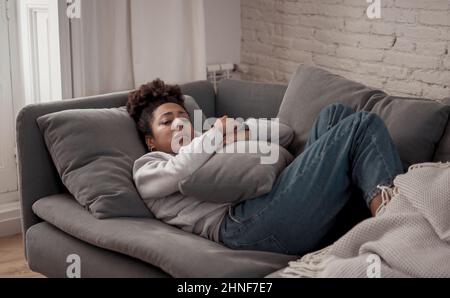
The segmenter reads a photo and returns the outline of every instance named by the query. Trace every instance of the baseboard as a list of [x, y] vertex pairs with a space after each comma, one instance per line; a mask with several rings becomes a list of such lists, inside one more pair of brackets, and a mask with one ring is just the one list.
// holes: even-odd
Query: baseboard
[[0, 204], [0, 237], [5, 237], [15, 235], [21, 233], [21, 228], [20, 211], [19, 202], [10, 202], [8, 203]]

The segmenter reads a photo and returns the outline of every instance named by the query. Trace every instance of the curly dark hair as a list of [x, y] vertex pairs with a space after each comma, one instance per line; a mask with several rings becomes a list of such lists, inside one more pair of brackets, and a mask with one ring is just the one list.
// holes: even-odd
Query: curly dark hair
[[142, 137], [152, 136], [151, 123], [153, 119], [153, 112], [160, 106], [167, 103], [174, 103], [179, 105], [185, 109], [185, 100], [182, 94], [181, 89], [178, 85], [167, 85], [159, 78], [141, 86], [138, 90], [132, 91], [129, 95], [127, 105], [127, 110], [129, 114], [134, 120]]

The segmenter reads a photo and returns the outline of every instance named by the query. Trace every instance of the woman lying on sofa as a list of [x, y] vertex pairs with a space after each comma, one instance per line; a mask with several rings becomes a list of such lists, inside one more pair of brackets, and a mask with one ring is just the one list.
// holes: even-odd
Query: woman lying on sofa
[[[214, 126], [205, 133], [195, 132], [191, 124], [188, 138], [183, 137], [174, 122], [189, 123], [189, 116], [184, 104], [184, 98], [179, 87], [167, 85], [160, 80], [155, 80], [130, 93], [127, 109], [145, 139], [150, 152], [135, 162], [133, 174], [138, 191], [155, 217], [169, 224], [219, 243], [233, 249], [267, 251], [295, 255], [301, 255], [316, 250], [327, 233], [331, 230], [337, 216], [349, 200], [355, 187], [361, 191], [362, 197], [374, 217], [380, 213], [393, 195], [393, 181], [396, 176], [404, 173], [401, 161], [383, 120], [373, 113], [355, 112], [350, 108], [340, 104], [331, 105], [322, 110], [312, 129], [304, 151], [279, 175], [270, 193], [236, 204], [222, 204], [200, 201], [193, 197], [185, 196], [179, 192], [178, 183], [201, 167], [215, 152], [204, 152], [193, 154], [205, 142], [222, 139], [214, 145], [218, 149], [231, 142], [256, 138], [247, 130], [238, 132], [234, 129], [232, 137], [226, 134], [231, 121], [225, 117], [218, 119]], [[280, 124], [280, 146], [288, 146], [292, 138], [291, 130]], [[180, 150], [173, 150], [173, 141], [177, 137], [180, 141]], [[238, 122], [231, 122], [233, 126], [238, 126]]]

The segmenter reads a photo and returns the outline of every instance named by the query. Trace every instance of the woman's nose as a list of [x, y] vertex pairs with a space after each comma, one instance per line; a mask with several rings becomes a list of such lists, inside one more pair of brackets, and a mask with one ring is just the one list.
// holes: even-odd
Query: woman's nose
[[179, 131], [183, 130], [184, 126], [187, 125], [188, 125], [188, 120], [184, 118], [176, 118], [173, 122], [172, 129], [175, 130]]

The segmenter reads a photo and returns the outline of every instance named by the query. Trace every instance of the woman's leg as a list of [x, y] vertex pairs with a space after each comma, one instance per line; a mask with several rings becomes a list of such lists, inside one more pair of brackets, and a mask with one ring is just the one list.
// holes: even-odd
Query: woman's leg
[[305, 150], [321, 137], [324, 134], [332, 128], [338, 123], [342, 120], [355, 113], [353, 109], [348, 106], [339, 103], [335, 103], [324, 108], [319, 114], [310, 132], [305, 148]]
[[[271, 192], [263, 196], [243, 202], [231, 208], [221, 227], [220, 235], [222, 243], [231, 248], [270, 251], [282, 253], [301, 255], [314, 250], [330, 229], [337, 215], [349, 199], [353, 185], [360, 188], [367, 203], [379, 192], [377, 184], [389, 185], [397, 175], [403, 173], [403, 168], [395, 147], [384, 123], [376, 114], [364, 112], [352, 113], [348, 110], [349, 115], [333, 115], [334, 106], [329, 106], [321, 113], [312, 131], [311, 140], [303, 153], [296, 158], [290, 166], [286, 168], [277, 180]], [[329, 122], [330, 117], [337, 120]], [[323, 123], [331, 123], [324, 127]]]

